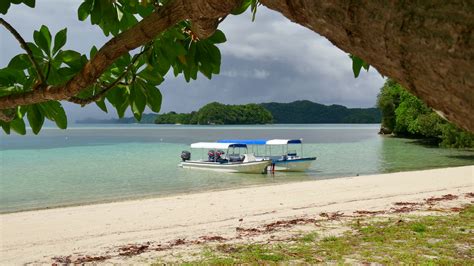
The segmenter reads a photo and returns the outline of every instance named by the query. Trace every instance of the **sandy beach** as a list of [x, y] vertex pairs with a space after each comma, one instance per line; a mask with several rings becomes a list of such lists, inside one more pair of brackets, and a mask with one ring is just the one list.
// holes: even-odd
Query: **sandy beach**
[[409, 201], [419, 201], [429, 197], [447, 194], [460, 194], [474, 192], [474, 166], [439, 169], [341, 178], [245, 188], [150, 199], [23, 212], [0, 215], [0, 264], [51, 263], [53, 257], [86, 254], [93, 256], [109, 254], [118, 247], [131, 243], [160, 242], [172, 241], [176, 239], [196, 239], [204, 235], [230, 236], [235, 234], [237, 227], [252, 227], [279, 220], [314, 216], [323, 212], [338, 212], [349, 213], [362, 209], [369, 210], [390, 209], [394, 202]]

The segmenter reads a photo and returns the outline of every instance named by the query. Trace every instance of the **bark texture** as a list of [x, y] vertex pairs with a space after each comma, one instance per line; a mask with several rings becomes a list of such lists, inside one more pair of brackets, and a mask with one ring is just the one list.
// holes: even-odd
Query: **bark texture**
[[[305, 0], [259, 0], [262, 4], [281, 13], [291, 20], [324, 36], [342, 50], [360, 57], [373, 66], [383, 75], [393, 78], [451, 121], [465, 129], [474, 133], [474, 2], [469, 0], [447, 1], [443, 0], [425, 1], [359, 1], [341, 0], [327, 1]], [[114, 61], [125, 53], [147, 43], [159, 34], [179, 21], [186, 19], [193, 20], [193, 27], [198, 38], [206, 38], [214, 32], [218, 19], [227, 15], [236, 6], [240, 4], [240, 0], [175, 0], [133, 27], [105, 44], [91, 61], [86, 64], [82, 71], [63, 86], [42, 88], [28, 93], [0, 98], [0, 109], [6, 109], [21, 105], [43, 102], [49, 100], [63, 100], [72, 97], [95, 82], [100, 76]]]
[[289, 19], [310, 29], [329, 39], [336, 46], [363, 59], [385, 76], [391, 77], [419, 97], [431, 107], [440, 112], [448, 119], [464, 129], [474, 132], [474, 2], [469, 0], [453, 1], [346, 1], [342, 0], [326, 1], [304, 0], [259, 0], [262, 4], [281, 13]]

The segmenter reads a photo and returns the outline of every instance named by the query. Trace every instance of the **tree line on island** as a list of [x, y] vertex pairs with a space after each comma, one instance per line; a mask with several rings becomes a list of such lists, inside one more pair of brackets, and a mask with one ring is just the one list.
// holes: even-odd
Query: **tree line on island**
[[[208, 104], [196, 111], [189, 113], [181, 113], [171, 112], [160, 114], [143, 114], [140, 123], [173, 124], [225, 125], [230, 124], [269, 124], [276, 123], [280, 124], [299, 123], [303, 124], [322, 123], [380, 123], [381, 119], [381, 112], [376, 108], [350, 108], [340, 105], [325, 105], [305, 100], [288, 103], [274, 103], [276, 102], [257, 104], [231, 105], [214, 102]], [[139, 123], [134, 117], [128, 117], [119, 119], [103, 120], [87, 119], [76, 122], [80, 123]]]
[[378, 96], [377, 105], [382, 113], [382, 121], [381, 134], [391, 134], [397, 136], [419, 138], [429, 140], [442, 147], [457, 148], [474, 148], [474, 134], [465, 131], [444, 119], [419, 99], [393, 80], [387, 79]]

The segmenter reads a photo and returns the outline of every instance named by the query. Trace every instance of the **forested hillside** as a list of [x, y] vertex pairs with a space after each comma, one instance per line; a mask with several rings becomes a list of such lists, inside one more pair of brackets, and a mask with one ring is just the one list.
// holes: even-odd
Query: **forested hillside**
[[271, 112], [275, 123], [380, 123], [381, 119], [381, 112], [376, 108], [350, 108], [340, 105], [329, 105], [329, 106], [305, 100], [288, 103], [277, 103], [273, 102], [269, 103], [262, 103], [261, 105]]

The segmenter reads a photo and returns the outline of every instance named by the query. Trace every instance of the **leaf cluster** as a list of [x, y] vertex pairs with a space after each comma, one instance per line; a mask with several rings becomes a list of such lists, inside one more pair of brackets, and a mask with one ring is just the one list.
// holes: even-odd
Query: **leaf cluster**
[[398, 136], [407, 136], [433, 139], [436, 142], [442, 147], [463, 148], [470, 148], [474, 147], [474, 134], [469, 133], [455, 126], [442, 118], [418, 98], [410, 93], [399, 84], [389, 78], [382, 88], [378, 96], [377, 105], [382, 112], [382, 127]]
[[270, 112], [258, 104], [234, 105], [227, 105], [215, 102], [205, 105], [196, 112], [192, 112], [188, 114], [171, 112], [165, 114], [161, 114], [157, 116], [155, 123], [160, 124], [197, 124], [204, 125], [215, 124], [219, 125], [226, 124], [267, 124], [273, 122], [273, 118]]
[[[226, 41], [224, 33], [218, 29], [210, 38], [202, 40], [196, 39], [191, 30], [191, 21], [182, 21], [161, 34], [152, 41], [134, 51], [127, 53], [118, 59], [98, 78], [94, 84], [83, 90], [69, 101], [85, 105], [93, 102], [106, 113], [111, 106], [115, 108], [119, 117], [123, 117], [127, 109], [130, 109], [136, 119], [140, 120], [144, 111], [147, 107], [155, 112], [160, 112], [162, 97], [159, 88], [168, 72], [172, 71], [175, 76], [183, 75], [187, 82], [197, 79], [199, 72], [209, 79], [220, 72], [221, 54], [217, 45]], [[81, 71], [86, 63], [99, 51], [93, 46], [87, 56], [76, 51], [64, 49], [67, 42], [67, 29], [62, 29], [53, 36], [46, 25], [33, 32], [33, 42], [27, 42], [27, 51], [12, 58], [7, 67], [0, 70], [0, 97], [16, 94], [22, 94], [35, 90], [62, 86]], [[91, 24], [100, 27], [104, 34], [115, 36], [137, 24], [140, 18], [144, 18], [166, 5], [169, 0], [84, 0], [78, 8], [78, 19], [82, 21], [89, 19]], [[20, 134], [26, 134], [24, 117], [26, 117], [34, 133], [38, 134], [42, 127], [45, 119], [53, 120], [61, 129], [67, 128], [67, 118], [61, 103], [56, 100], [42, 103], [23, 106], [8, 110], [0, 110], [5, 115], [13, 117], [11, 121], [0, 121], [3, 130], [9, 135], [12, 130]], [[6, 14], [10, 5], [24, 3], [31, 7], [35, 7], [35, 0], [2, 0], [0, 4], [0, 13]], [[255, 14], [257, 4], [257, 0], [245, 0], [235, 13], [241, 13], [250, 7]], [[33, 62], [37, 63], [37, 68]]]

